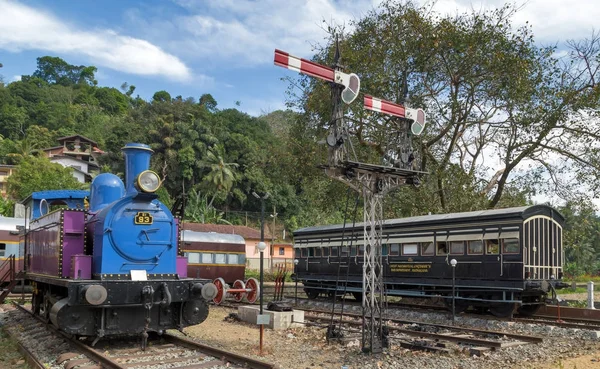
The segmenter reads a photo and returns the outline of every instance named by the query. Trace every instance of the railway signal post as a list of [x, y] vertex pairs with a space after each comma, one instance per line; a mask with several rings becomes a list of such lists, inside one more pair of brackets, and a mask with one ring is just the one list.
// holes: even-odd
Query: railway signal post
[[[333, 69], [308, 60], [292, 56], [280, 50], [275, 50], [274, 64], [292, 70], [327, 81], [331, 84], [333, 107], [329, 133], [326, 139], [328, 147], [328, 163], [321, 166], [327, 175], [346, 184], [361, 194], [364, 199], [364, 237], [365, 249], [363, 261], [363, 296], [362, 301], [363, 315], [362, 338], [362, 351], [366, 353], [379, 353], [387, 344], [386, 330], [382, 323], [385, 293], [383, 279], [382, 247], [381, 243], [383, 216], [382, 204], [384, 195], [392, 189], [404, 184], [416, 184], [421, 173], [411, 169], [362, 163], [357, 160], [353, 151], [349, 149], [350, 144], [348, 128], [344, 121], [344, 114], [342, 102], [349, 104], [355, 100], [360, 91], [360, 80], [356, 74], [347, 74], [341, 71], [339, 45], [336, 45], [336, 50]], [[364, 108], [412, 121], [412, 134], [421, 134], [425, 124], [425, 113], [420, 109], [407, 109], [403, 106], [365, 95]]]

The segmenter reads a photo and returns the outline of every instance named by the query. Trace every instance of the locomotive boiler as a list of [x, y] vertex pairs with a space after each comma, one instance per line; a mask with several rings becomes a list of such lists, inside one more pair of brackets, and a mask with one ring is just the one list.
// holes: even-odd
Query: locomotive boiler
[[[89, 195], [89, 209], [85, 209], [83, 198], [75, 196], [69, 191], [43, 191], [51, 201], [34, 195], [32, 206], [36, 211], [29, 228], [22, 241], [26, 251], [26, 278], [34, 284], [32, 304], [34, 311], [65, 332], [73, 335], [95, 337], [94, 343], [103, 336], [141, 333], [144, 347], [149, 332], [161, 333], [168, 329], [180, 329], [203, 322], [208, 316], [208, 301], [216, 295], [216, 288], [208, 279], [187, 278], [187, 260], [178, 248], [179, 240], [179, 222], [155, 194], [161, 184], [159, 176], [149, 168], [152, 151], [149, 146], [138, 143], [128, 143], [123, 149], [126, 164], [125, 183], [117, 176], [109, 173], [100, 174], [92, 182]], [[50, 205], [68, 204], [68, 207], [49, 212]]]

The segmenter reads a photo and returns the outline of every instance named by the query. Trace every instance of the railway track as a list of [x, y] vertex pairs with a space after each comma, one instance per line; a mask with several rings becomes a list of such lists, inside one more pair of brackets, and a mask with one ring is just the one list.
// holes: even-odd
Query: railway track
[[[45, 368], [49, 365], [47, 353], [45, 359], [40, 359], [35, 353], [40, 346], [56, 346], [50, 348], [56, 356], [49, 361], [66, 369], [76, 368], [81, 369], [129, 369], [144, 368], [151, 365], [153, 369], [173, 368], [182, 369], [219, 368], [234, 368], [275, 369], [274, 365], [246, 356], [208, 346], [178, 335], [164, 334], [158, 338], [149, 341], [149, 347], [145, 351], [141, 351], [139, 339], [134, 341], [118, 339], [101, 341], [102, 349], [93, 348], [85, 343], [59, 331], [38, 317], [33, 315], [31, 311], [18, 304], [14, 304], [23, 316], [15, 318], [18, 322], [17, 332], [21, 335], [15, 339], [22, 348], [22, 352], [34, 368]], [[12, 336], [16, 335], [15, 329], [6, 329]], [[22, 337], [28, 337], [28, 344], [23, 343]]]

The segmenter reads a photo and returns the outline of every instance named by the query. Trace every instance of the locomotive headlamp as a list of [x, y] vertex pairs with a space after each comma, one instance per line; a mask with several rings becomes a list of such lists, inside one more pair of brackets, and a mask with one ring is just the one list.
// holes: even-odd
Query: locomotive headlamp
[[137, 185], [140, 190], [144, 192], [152, 193], [158, 190], [160, 186], [160, 178], [156, 172], [149, 170], [145, 170], [138, 175], [137, 180]]

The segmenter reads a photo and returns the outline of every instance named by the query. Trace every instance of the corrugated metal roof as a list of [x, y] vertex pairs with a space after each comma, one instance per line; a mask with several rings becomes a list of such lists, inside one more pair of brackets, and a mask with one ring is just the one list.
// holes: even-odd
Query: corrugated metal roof
[[[227, 234], [234, 234], [242, 236], [244, 239], [249, 240], [249, 239], [260, 240], [260, 231], [246, 226], [229, 225], [217, 224], [208, 224], [185, 222], [181, 228], [185, 230], [190, 230], [198, 232], [211, 232]], [[270, 239], [271, 237], [265, 228], [264, 239]]]
[[181, 237], [182, 241], [187, 242], [203, 242], [218, 243], [241, 244], [245, 244], [244, 238], [239, 235], [235, 234], [227, 234], [212, 232], [199, 232], [188, 230], [183, 230]]

